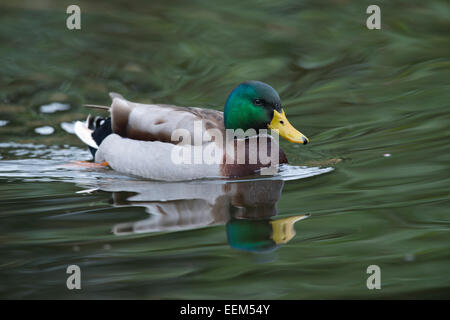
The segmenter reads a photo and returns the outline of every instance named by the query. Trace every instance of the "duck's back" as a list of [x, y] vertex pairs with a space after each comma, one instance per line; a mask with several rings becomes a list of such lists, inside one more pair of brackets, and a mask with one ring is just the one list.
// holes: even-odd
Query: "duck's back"
[[111, 126], [112, 132], [126, 138], [144, 141], [157, 141], [178, 144], [180, 141], [172, 139], [173, 135], [176, 130], [187, 130], [192, 137], [194, 137], [194, 129], [201, 129], [202, 133], [206, 130], [216, 128], [222, 131], [224, 130], [223, 117], [223, 112], [214, 110], [189, 107], [181, 107], [172, 105], [160, 104], [146, 104], [134, 103], [121, 98], [114, 98], [110, 109], [111, 115]]

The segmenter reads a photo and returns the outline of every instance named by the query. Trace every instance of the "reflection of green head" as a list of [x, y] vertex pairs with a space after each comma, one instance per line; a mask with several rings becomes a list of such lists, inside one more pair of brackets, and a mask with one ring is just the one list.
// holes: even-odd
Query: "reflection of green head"
[[294, 223], [307, 217], [307, 215], [302, 215], [272, 220], [268, 219], [260, 219], [256, 220], [248, 219], [233, 219], [228, 222], [226, 226], [227, 230], [228, 242], [231, 247], [241, 250], [259, 252], [270, 251], [276, 249], [279, 245], [284, 244], [291, 240], [295, 236]]

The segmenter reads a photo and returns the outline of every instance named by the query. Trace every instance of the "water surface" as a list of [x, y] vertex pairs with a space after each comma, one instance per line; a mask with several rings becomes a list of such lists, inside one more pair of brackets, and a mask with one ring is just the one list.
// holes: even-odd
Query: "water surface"
[[[151, 299], [243, 298], [250, 299], [407, 298], [450, 298], [449, 173], [449, 19], [450, 6], [444, 1], [382, 1], [382, 31], [372, 31], [365, 28], [367, 1], [192, 1], [151, 1], [113, 1], [101, 2], [79, 1], [82, 12], [82, 31], [70, 31], [65, 28], [65, 5], [58, 1], [0, 1], [0, 90], [0, 298], [128, 298]], [[227, 96], [235, 85], [250, 78], [265, 81], [278, 90], [291, 123], [312, 139], [306, 147], [281, 142], [292, 165], [272, 179], [214, 180], [169, 183], [145, 181], [104, 169], [86, 167], [77, 162], [90, 160], [90, 153], [72, 133], [72, 122], [88, 116], [83, 103], [109, 104], [108, 91], [119, 92], [132, 101], [170, 103], [222, 110]], [[68, 291], [66, 268], [73, 263], [82, 269], [82, 291]], [[366, 284], [368, 265], [379, 265], [382, 273], [382, 290], [368, 290]]]

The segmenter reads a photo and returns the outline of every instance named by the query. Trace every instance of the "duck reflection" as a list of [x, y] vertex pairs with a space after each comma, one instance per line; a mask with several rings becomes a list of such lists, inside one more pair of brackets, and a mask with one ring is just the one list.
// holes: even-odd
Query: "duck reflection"
[[298, 215], [286, 217], [277, 217], [276, 204], [280, 198], [284, 183], [282, 180], [254, 180], [256, 181], [217, 183], [206, 182], [188, 183], [175, 183], [140, 181], [121, 181], [102, 185], [99, 189], [113, 193], [113, 205], [118, 206], [137, 206], [144, 207], [151, 216], [147, 219], [135, 222], [124, 223], [114, 226], [113, 231], [117, 236], [131, 234], [161, 232], [170, 232], [194, 229], [217, 225], [226, 225], [227, 236], [229, 245], [233, 248], [246, 251], [261, 252], [271, 251], [288, 242], [295, 236], [294, 223], [303, 219], [308, 215]]

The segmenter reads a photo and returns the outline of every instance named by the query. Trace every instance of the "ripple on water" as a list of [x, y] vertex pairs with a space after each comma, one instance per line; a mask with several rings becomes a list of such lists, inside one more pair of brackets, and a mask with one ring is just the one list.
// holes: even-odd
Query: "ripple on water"
[[50, 135], [54, 133], [54, 128], [50, 126], [42, 126], [44, 127], [39, 127], [34, 129], [35, 132], [41, 135]]
[[49, 104], [40, 106], [40, 112], [43, 113], [54, 113], [58, 111], [65, 111], [70, 109], [70, 105], [57, 102], [54, 102]]

